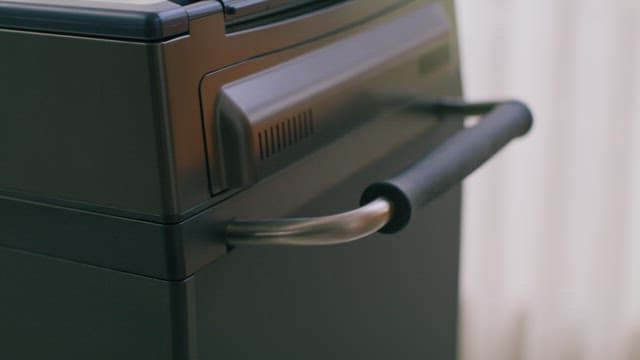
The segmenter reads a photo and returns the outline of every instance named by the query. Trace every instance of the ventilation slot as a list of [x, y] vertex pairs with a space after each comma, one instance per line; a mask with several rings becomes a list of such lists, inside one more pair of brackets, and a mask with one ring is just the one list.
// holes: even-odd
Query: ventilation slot
[[274, 124], [258, 133], [258, 139], [260, 159], [263, 160], [267, 159], [310, 136], [314, 134], [314, 127], [313, 114], [311, 108]]

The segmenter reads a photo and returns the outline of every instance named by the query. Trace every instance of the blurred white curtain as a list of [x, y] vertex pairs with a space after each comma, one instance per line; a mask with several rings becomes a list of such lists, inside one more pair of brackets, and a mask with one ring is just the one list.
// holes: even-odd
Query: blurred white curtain
[[640, 0], [457, 0], [464, 85], [467, 99], [505, 98], [512, 97], [523, 99], [533, 108], [536, 119], [535, 127], [528, 138], [515, 142], [465, 183], [461, 294], [460, 354], [463, 360], [511, 360], [524, 359], [547, 360], [640, 360], [640, 12]]

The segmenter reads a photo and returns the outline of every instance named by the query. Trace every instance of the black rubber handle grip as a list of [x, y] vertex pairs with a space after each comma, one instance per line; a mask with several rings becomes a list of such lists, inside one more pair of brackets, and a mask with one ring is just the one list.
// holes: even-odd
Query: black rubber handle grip
[[509, 101], [498, 104], [473, 127], [461, 130], [441, 144], [424, 158], [411, 166], [395, 177], [382, 182], [375, 183], [366, 188], [361, 198], [361, 205], [383, 196], [393, 204], [392, 216], [388, 223], [379, 231], [383, 233], [394, 233], [404, 228], [410, 221], [413, 209], [426, 204], [458, 183], [489, 159], [511, 140], [528, 132], [533, 122], [532, 114], [526, 105], [517, 101]]

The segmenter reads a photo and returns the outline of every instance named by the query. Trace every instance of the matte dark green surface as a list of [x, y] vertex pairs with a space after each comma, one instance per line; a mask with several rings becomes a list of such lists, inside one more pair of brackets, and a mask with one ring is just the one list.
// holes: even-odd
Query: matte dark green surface
[[[456, 188], [417, 213], [412, 224], [401, 233], [391, 236], [376, 235], [347, 245], [314, 248], [262, 247], [238, 248], [202, 268], [186, 281], [164, 281], [13, 250], [0, 249], [0, 282], [8, 290], [3, 296], [0, 327], [0, 355], [18, 359], [141, 359], [204, 360], [227, 359], [352, 359], [356, 358], [379, 359], [455, 359], [456, 346], [460, 189]], [[348, 177], [295, 211], [294, 215], [324, 214], [352, 207], [358, 200], [360, 190], [373, 178], [386, 178], [419, 158], [459, 125], [451, 123], [434, 130], [424, 139], [397, 150], [355, 175]], [[277, 199], [288, 200], [285, 184], [304, 185], [291, 176], [299, 173], [282, 173], [281, 189], [259, 185], [242, 206], [250, 212], [252, 207], [264, 209]], [[218, 211], [235, 211], [231, 202], [228, 207], [222, 206]]]
[[75, 207], [101, 206], [131, 213], [160, 213], [165, 206], [163, 193], [168, 191], [164, 178], [168, 177], [163, 166], [161, 144], [157, 142], [158, 121], [162, 116], [160, 108], [161, 99], [160, 68], [151, 55], [152, 49], [146, 45], [91, 39], [83, 39], [6, 31], [0, 31], [0, 45], [2, 49], [0, 99], [0, 190], [18, 197], [35, 198], [45, 202], [66, 202]]
[[[291, 22], [260, 31], [224, 36], [221, 15], [191, 19], [189, 36], [155, 44], [0, 30], [0, 44], [7, 55], [0, 70], [5, 86], [0, 86], [0, 178], [0, 321], [0, 359], [158, 359], [162, 360], [275, 359], [455, 359], [456, 342], [460, 193], [458, 187], [419, 212], [406, 232], [390, 237], [374, 236], [352, 244], [327, 248], [239, 248], [227, 253], [221, 229], [233, 217], [256, 218], [328, 214], [356, 207], [362, 190], [371, 182], [387, 178], [419, 158], [461, 125], [457, 122], [434, 128], [432, 118], [395, 115], [379, 122], [372, 121], [249, 188], [210, 199], [203, 128], [200, 112], [199, 81], [207, 72], [285, 47], [309, 45], [310, 38], [326, 35], [328, 23], [347, 28], [358, 13], [350, 1], [342, 11], [305, 30], [308, 20]], [[429, 70], [422, 82], [425, 94], [460, 96], [455, 32], [451, 34], [451, 67]], [[371, 14], [389, 2], [367, 0], [359, 2]], [[414, 1], [411, 6], [423, 6], [433, 1]], [[447, 12], [452, 13], [452, 2], [445, 2]], [[329, 36], [317, 41], [330, 43]]]
[[[345, 245], [318, 248], [264, 247], [238, 248], [196, 274], [194, 278], [197, 314], [198, 352], [202, 359], [406, 359], [454, 359], [456, 354], [460, 189], [456, 188], [416, 214], [413, 223], [401, 233], [391, 236], [377, 235]], [[370, 178], [387, 176], [416, 154], [405, 153], [404, 157], [389, 159], [346, 181], [299, 211], [300, 214], [323, 214], [339, 208], [348, 208], [358, 201], [356, 194]]]
[[[377, 17], [400, 15], [389, 11], [399, 7], [399, 0], [353, 0], [320, 12], [312, 17], [301, 17], [230, 35], [225, 33], [223, 13], [207, 10], [212, 1], [199, 2], [185, 7], [189, 12], [189, 33], [173, 39], [149, 42], [72, 35], [55, 32], [37, 32], [0, 28], [0, 47], [3, 53], [0, 70], [0, 195], [137, 219], [165, 223], [180, 222], [220, 200], [212, 198], [208, 170], [205, 125], [215, 120], [208, 117], [203, 119], [199, 93], [201, 80], [207, 73], [265, 55], [301, 47], [308, 51], [348, 32], [358, 25], [363, 29]], [[243, 76], [262, 69], [253, 65]], [[48, 18], [35, 16], [44, 22]], [[126, 15], [127, 6], [121, 4]], [[89, 25], [102, 23], [96, 20]]]
[[176, 330], [182, 329], [180, 314], [185, 311], [178, 300], [186, 285], [182, 283], [172, 283], [80, 264], [0, 247], [0, 281], [2, 285], [0, 313], [0, 358], [28, 360], [35, 359], [85, 359], [106, 360], [143, 359], [174, 360], [187, 358], [177, 355], [184, 351], [177, 338]]

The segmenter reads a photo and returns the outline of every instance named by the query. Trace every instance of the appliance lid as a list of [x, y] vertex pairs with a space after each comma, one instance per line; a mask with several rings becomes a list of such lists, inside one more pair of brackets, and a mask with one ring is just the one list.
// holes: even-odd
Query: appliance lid
[[75, 35], [146, 41], [156, 41], [170, 38], [189, 32], [189, 19], [191, 18], [222, 11], [222, 6], [218, 1], [206, 0], [195, 2], [184, 1], [150, 0], [0, 0], [0, 28], [57, 33]]
[[0, 0], [0, 28], [108, 38], [125, 40], [158, 41], [169, 39], [189, 32], [189, 21], [212, 13], [223, 13], [227, 32], [234, 32], [283, 20], [346, 1], [347, 0]]

